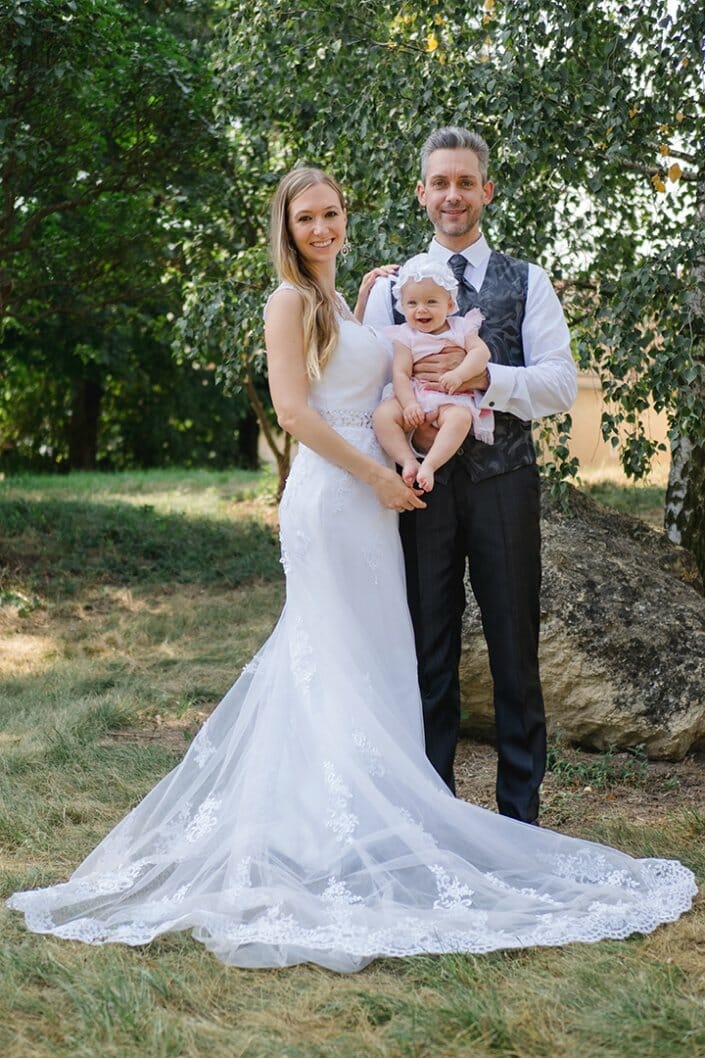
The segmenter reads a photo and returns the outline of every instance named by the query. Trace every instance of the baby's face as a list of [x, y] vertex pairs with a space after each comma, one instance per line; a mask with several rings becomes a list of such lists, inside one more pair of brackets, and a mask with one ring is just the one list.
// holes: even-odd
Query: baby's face
[[449, 292], [428, 277], [417, 281], [410, 280], [403, 286], [401, 303], [402, 311], [408, 323], [416, 330], [426, 333], [436, 333], [445, 329], [447, 316], [452, 312], [453, 304]]

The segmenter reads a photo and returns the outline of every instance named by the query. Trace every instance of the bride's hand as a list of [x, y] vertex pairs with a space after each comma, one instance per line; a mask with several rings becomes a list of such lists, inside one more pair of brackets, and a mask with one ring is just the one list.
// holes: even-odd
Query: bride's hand
[[377, 498], [383, 507], [400, 512], [415, 509], [423, 509], [428, 505], [419, 498], [422, 494], [420, 490], [409, 488], [395, 471], [380, 467], [380, 473], [371, 484]]
[[378, 278], [392, 276], [399, 270], [399, 264], [388, 264], [376, 268], [372, 270], [364, 275], [360, 285], [357, 301], [354, 310], [354, 314], [357, 319], [362, 322], [365, 310], [371, 289]]

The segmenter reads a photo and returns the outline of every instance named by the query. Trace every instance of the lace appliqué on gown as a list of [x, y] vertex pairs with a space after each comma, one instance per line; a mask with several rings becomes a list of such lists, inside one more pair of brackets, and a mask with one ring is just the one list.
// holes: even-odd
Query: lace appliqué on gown
[[332, 806], [327, 809], [326, 825], [336, 836], [341, 843], [347, 843], [351, 840], [359, 821], [356, 815], [349, 810], [353, 795], [351, 791], [345, 784], [330, 761], [325, 761], [324, 770], [326, 782], [329, 792], [329, 802]]

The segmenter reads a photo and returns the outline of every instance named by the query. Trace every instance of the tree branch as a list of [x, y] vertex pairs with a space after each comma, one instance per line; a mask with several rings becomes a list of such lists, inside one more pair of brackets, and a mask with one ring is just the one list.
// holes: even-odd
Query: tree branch
[[[650, 177], [662, 175], [667, 166], [651, 166], [628, 159], [621, 159], [622, 163], [625, 168], [638, 172]], [[679, 180], [699, 183], [703, 179], [698, 171], [681, 171]]]
[[266, 441], [277, 461], [280, 462], [282, 458], [282, 453], [277, 444], [263, 404], [258, 395], [250, 374], [248, 369], [245, 379], [245, 387], [247, 394], [263, 433]]
[[114, 185], [103, 185], [88, 194], [76, 199], [68, 199], [41, 207], [27, 222], [20, 237], [15, 242], [0, 246], [0, 259], [11, 256], [25, 249], [29, 244], [39, 224], [47, 217], [57, 212], [69, 211], [91, 203], [97, 200], [101, 195], [125, 190], [129, 181], [125, 178]]

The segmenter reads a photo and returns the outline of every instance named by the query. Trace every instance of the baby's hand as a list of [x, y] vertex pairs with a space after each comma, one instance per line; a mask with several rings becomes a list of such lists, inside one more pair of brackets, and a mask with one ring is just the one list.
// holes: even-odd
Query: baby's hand
[[411, 402], [403, 408], [403, 415], [404, 427], [408, 430], [420, 426], [424, 423], [425, 417], [424, 413], [418, 402]]
[[440, 377], [439, 381], [442, 387], [443, 391], [449, 394], [454, 394], [465, 385], [465, 381], [461, 373], [454, 370], [446, 372]]

